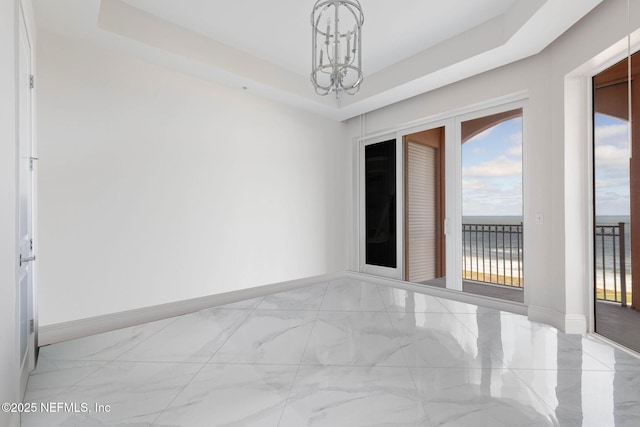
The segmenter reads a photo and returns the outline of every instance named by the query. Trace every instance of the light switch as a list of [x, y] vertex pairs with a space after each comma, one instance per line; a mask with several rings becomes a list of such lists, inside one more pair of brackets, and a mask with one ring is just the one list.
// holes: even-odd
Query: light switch
[[544, 217], [543, 213], [539, 212], [535, 214], [535, 220], [536, 224], [541, 225], [544, 223]]

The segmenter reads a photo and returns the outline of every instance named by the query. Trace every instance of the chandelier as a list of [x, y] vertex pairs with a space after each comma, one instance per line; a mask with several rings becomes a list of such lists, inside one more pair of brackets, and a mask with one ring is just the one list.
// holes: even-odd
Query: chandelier
[[341, 90], [351, 95], [358, 93], [363, 77], [361, 62], [361, 30], [364, 19], [361, 6], [358, 0], [317, 0], [310, 18], [313, 29], [312, 41], [313, 49], [311, 80], [315, 88], [316, 93], [324, 96], [334, 91], [337, 99]]

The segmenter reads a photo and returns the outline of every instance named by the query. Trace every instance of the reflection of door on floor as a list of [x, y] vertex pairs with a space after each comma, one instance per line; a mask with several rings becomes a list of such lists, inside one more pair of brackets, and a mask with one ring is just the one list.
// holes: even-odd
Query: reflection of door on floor
[[594, 286], [595, 302], [595, 331], [600, 334], [636, 351], [640, 351], [640, 281], [634, 282], [632, 272], [640, 270], [640, 193], [640, 186], [630, 184], [640, 181], [640, 87], [637, 83], [640, 78], [640, 52], [631, 56], [631, 67], [626, 59], [593, 77], [594, 137], [594, 247], [595, 281]]
[[405, 174], [405, 221], [406, 225], [405, 246], [405, 280], [416, 283], [424, 282], [445, 276], [445, 241], [443, 232], [444, 212], [444, 128], [436, 128], [404, 136]]

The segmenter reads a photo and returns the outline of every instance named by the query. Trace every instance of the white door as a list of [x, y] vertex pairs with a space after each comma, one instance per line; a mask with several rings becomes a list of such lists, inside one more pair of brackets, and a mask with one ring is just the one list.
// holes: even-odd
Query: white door
[[34, 366], [36, 344], [34, 306], [34, 272], [33, 268], [35, 258], [33, 247], [33, 166], [34, 160], [32, 134], [31, 70], [31, 46], [25, 22], [21, 18], [19, 28], [19, 63], [18, 68], [19, 78], [18, 109], [19, 131], [19, 236], [19, 269], [17, 293], [18, 297], [19, 335], [19, 352], [21, 364], [21, 391], [24, 392], [28, 375]]

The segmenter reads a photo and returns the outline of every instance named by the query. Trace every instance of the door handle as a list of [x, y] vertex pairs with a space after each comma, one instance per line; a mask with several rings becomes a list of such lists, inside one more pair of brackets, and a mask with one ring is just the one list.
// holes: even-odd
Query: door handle
[[23, 259], [22, 254], [20, 254], [20, 261], [19, 265], [21, 266], [25, 263], [34, 261], [36, 258], [36, 256], [35, 255], [28, 257], [24, 258]]

